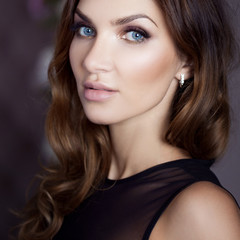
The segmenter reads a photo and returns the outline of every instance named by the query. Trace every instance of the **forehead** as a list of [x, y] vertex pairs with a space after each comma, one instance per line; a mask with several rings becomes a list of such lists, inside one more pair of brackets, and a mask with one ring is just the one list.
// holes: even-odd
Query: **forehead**
[[161, 23], [163, 21], [161, 12], [154, 0], [80, 0], [77, 8], [81, 10], [84, 14], [88, 15], [92, 18], [103, 21], [106, 20], [112, 20], [123, 17], [136, 14], [145, 14], [151, 17], [157, 22]]

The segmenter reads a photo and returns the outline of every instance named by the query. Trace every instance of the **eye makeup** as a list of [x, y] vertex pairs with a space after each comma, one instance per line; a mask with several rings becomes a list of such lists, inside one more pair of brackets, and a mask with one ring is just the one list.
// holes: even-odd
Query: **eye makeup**
[[[121, 37], [123, 39], [133, 43], [141, 43], [145, 41], [151, 37], [149, 33], [141, 28], [142, 27], [134, 26], [127, 26], [123, 31], [123, 33]], [[133, 34], [130, 34], [131, 33]]]
[[[96, 35], [96, 31], [95, 28], [94, 28], [88, 24], [87, 24], [83, 21], [77, 21], [79, 22], [74, 22], [70, 28], [70, 30], [76, 34], [76, 36], [83, 37], [89, 37], [87, 38], [94, 37]], [[84, 28], [86, 29], [83, 29]]]
[[[122, 19], [117, 21], [111, 21], [111, 25], [120, 27], [119, 33], [115, 32], [118, 37], [118, 38], [126, 41], [131, 44], [139, 44], [144, 42], [150, 38], [151, 36], [149, 33], [140, 26], [136, 26], [137, 24], [129, 25], [130, 23], [131, 22], [137, 19], [142, 18], [149, 18], [144, 15], [138, 15], [140, 14], [137, 15], [129, 16]], [[90, 39], [96, 37], [97, 33], [96, 29], [93, 27], [92, 20], [84, 14], [78, 9], [77, 9], [75, 13], [75, 19], [70, 29], [74, 32], [76, 37], [82, 38], [86, 38]]]

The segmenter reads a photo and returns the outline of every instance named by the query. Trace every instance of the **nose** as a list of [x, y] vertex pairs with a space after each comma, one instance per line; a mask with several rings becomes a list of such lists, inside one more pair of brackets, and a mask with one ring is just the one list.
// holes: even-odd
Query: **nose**
[[113, 63], [112, 62], [111, 47], [111, 43], [108, 43], [110, 42], [105, 40], [107, 39], [101, 38], [101, 39], [96, 37], [89, 45], [89, 48], [83, 61], [83, 66], [88, 72], [92, 73], [96, 73], [107, 72], [112, 70]]

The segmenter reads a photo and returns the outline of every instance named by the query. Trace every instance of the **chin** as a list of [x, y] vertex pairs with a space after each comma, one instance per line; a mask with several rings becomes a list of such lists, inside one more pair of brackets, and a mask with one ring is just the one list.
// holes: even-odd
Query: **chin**
[[94, 107], [94, 105], [90, 107], [88, 106], [83, 106], [83, 107], [85, 114], [89, 121], [95, 124], [102, 125], [109, 125], [117, 123], [123, 120], [123, 116], [119, 114], [115, 110], [114, 112], [111, 106], [111, 108], [101, 107]]
[[111, 124], [107, 121], [102, 120], [100, 119], [96, 119], [88, 118], [89, 121], [97, 125], [108, 125]]
[[111, 120], [113, 119], [109, 118], [105, 117], [107, 116], [102, 116], [102, 114], [100, 115], [95, 114], [91, 114], [85, 113], [87, 117], [88, 120], [93, 123], [99, 125], [108, 125], [114, 122]]

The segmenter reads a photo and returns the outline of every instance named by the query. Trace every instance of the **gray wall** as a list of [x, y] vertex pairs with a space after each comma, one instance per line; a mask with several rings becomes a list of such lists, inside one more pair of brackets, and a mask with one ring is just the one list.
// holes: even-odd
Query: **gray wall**
[[[2, 0], [0, 11], [0, 70], [1, 74], [0, 81], [0, 187], [1, 194], [0, 203], [1, 218], [0, 219], [0, 239], [7, 239], [7, 233], [10, 227], [16, 224], [17, 220], [9, 212], [10, 208], [14, 210], [19, 209], [24, 205], [25, 197], [25, 192], [30, 182], [35, 174], [39, 169], [38, 160], [45, 162], [44, 127], [44, 121], [47, 105], [44, 90], [46, 86], [44, 71], [44, 64], [46, 66], [48, 62], [49, 47], [51, 47], [54, 33], [53, 29], [43, 22], [47, 15], [43, 8], [40, 13], [28, 10], [29, 6], [26, 1], [21, 0], [15, 1], [11, 0], [5, 1]], [[224, 186], [231, 191], [240, 204], [240, 191], [239, 187], [240, 181], [240, 127], [239, 123], [240, 115], [239, 107], [240, 101], [240, 84], [239, 80], [240, 72], [240, 68], [238, 68], [231, 74], [230, 87], [230, 95], [233, 112], [232, 116], [233, 122], [232, 126], [229, 146], [226, 153], [223, 157], [213, 168]], [[232, 19], [236, 26], [238, 37], [240, 36], [239, 21], [240, 23], [240, 12], [238, 0], [232, 0], [234, 11], [232, 15]]]
[[27, 6], [27, 1], [19, 0], [16, 1], [12, 0], [4, 1], [2, 0], [0, 10], [0, 113], [0, 191], [1, 195], [0, 200], [0, 239], [6, 240], [9, 229], [17, 223], [16, 218], [8, 211], [13, 210], [21, 209], [25, 202], [25, 193], [28, 186], [34, 175], [39, 169], [38, 160], [44, 160], [43, 146], [44, 128], [44, 121], [46, 109], [46, 105], [45, 96], [43, 92], [44, 84], [36, 74], [37, 70], [36, 65], [43, 49], [52, 45], [53, 31], [49, 27], [45, 26], [43, 20], [36, 15], [31, 15]]
[[[231, 128], [229, 145], [225, 154], [213, 167], [213, 171], [216, 173], [224, 187], [225, 187], [234, 195], [240, 205], [240, 66], [236, 66], [236, 69], [231, 73], [230, 78], [229, 84], [230, 100], [232, 111], [231, 115], [232, 119], [232, 126]], [[238, 43], [240, 43], [240, 0], [228, 0], [229, 5], [231, 8], [231, 19], [235, 29], [236, 35], [237, 40], [238, 38]]]

